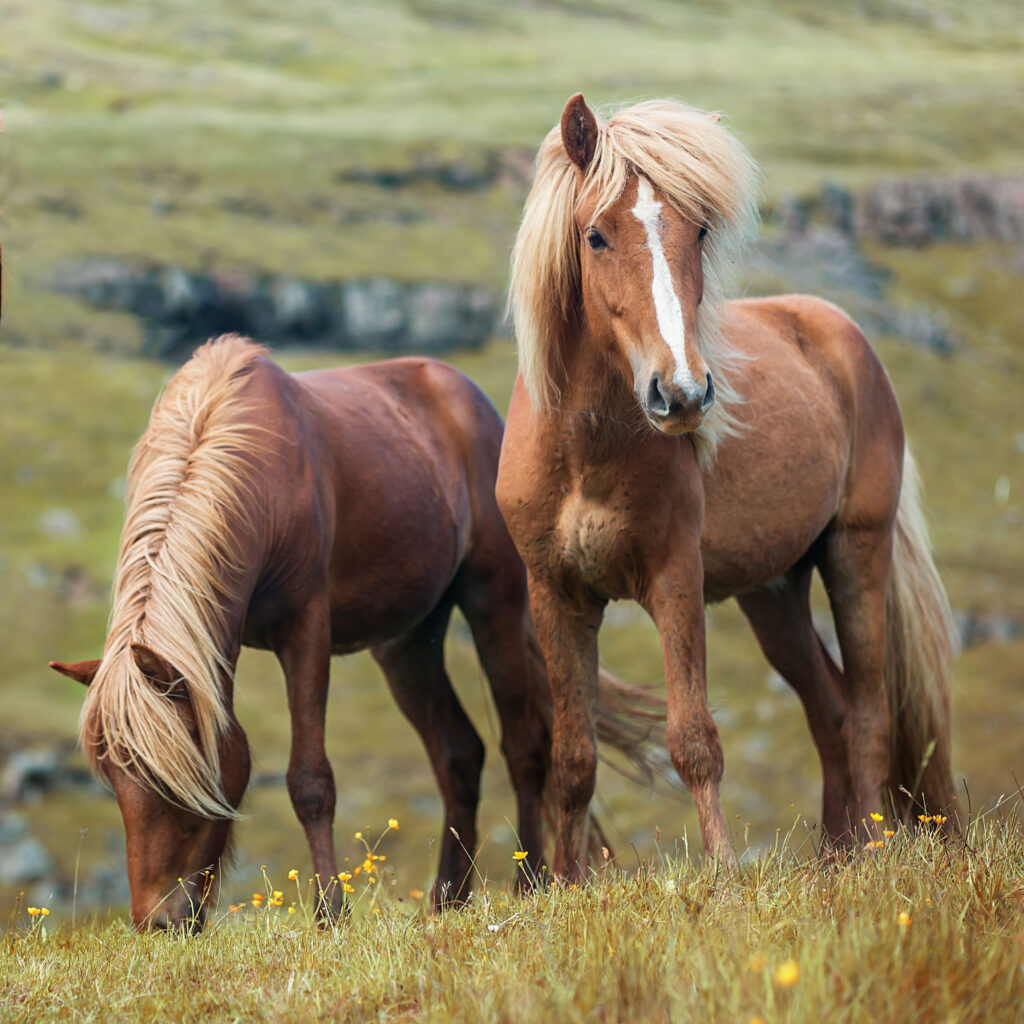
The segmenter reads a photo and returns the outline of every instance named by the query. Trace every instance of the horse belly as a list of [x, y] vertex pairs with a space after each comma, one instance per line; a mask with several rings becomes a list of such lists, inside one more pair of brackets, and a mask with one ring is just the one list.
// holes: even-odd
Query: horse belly
[[820, 462], [804, 466], [797, 477], [781, 470], [769, 475], [728, 475], [705, 483], [706, 500], [701, 545], [704, 573], [704, 590], [707, 601], [718, 601], [765, 585], [788, 572], [805, 557], [840, 508], [844, 468], [825, 457]]

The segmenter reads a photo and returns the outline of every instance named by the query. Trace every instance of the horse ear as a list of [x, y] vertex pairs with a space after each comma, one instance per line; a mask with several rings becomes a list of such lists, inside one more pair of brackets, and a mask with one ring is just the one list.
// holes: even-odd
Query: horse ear
[[180, 674], [163, 657], [146, 645], [139, 643], [130, 643], [130, 649], [137, 666], [149, 678], [157, 682], [169, 685], [175, 682], [180, 678]]
[[48, 662], [50, 668], [86, 686], [90, 685], [101, 663], [98, 659], [73, 663], [62, 663], [55, 661]]
[[582, 93], [576, 93], [567, 103], [561, 118], [561, 131], [564, 148], [571, 159], [584, 173], [594, 156], [598, 134], [598, 124], [595, 116], [584, 100]]
[[718, 111], [708, 112], [707, 117], [712, 123], [717, 124], [721, 123], [722, 116], [721, 112]]

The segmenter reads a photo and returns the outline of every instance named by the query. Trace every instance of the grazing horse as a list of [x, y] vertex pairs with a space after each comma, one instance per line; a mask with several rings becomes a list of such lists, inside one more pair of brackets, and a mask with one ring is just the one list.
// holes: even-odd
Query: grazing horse
[[[954, 793], [950, 769], [949, 690], [954, 637], [949, 606], [932, 561], [898, 405], [886, 373], [858, 327], [831, 303], [802, 295], [722, 303], [721, 273], [754, 229], [761, 173], [738, 141], [712, 116], [670, 101], [641, 102], [601, 122], [577, 94], [542, 145], [514, 251], [510, 299], [520, 353], [520, 370], [508, 415], [497, 489], [499, 505], [527, 567], [530, 599], [555, 701], [552, 762], [558, 814], [554, 871], [569, 878], [580, 875], [583, 825], [595, 783], [594, 714], [598, 629], [608, 600], [634, 598], [654, 619], [662, 642], [668, 701], [667, 742], [672, 761], [695, 799], [706, 854], [733, 864], [719, 793], [724, 754], [706, 699], [704, 603], [736, 596], [769, 662], [791, 683], [803, 704], [823, 770], [823, 850], [869, 838], [866, 816], [881, 809], [887, 786], [893, 811], [906, 818], [911, 798], [936, 811], [953, 807]], [[843, 658], [839, 667], [812, 626], [808, 592], [815, 567], [825, 582]]]
[[[359, 367], [289, 375], [246, 339], [229, 336], [208, 343], [175, 375], [157, 405], [129, 466], [126, 522], [122, 534], [109, 632], [101, 660], [51, 667], [88, 685], [80, 738], [94, 770], [110, 780], [125, 822], [132, 917], [138, 927], [202, 927], [209, 895], [209, 873], [223, 853], [250, 771], [248, 743], [233, 711], [234, 670], [242, 644], [275, 651], [285, 673], [292, 736], [286, 787], [307, 837], [321, 891], [320, 915], [333, 919], [343, 908], [333, 836], [335, 784], [323, 741], [330, 655], [370, 648], [396, 700], [427, 748], [445, 805], [439, 871], [432, 895], [434, 906], [464, 899], [476, 840], [476, 813], [484, 748], [444, 672], [443, 643], [453, 606], [463, 609], [502, 722], [501, 745], [516, 794], [521, 842], [536, 873], [542, 865], [541, 804], [549, 760], [550, 692], [528, 609], [524, 571], [493, 497], [503, 423], [488, 400], [465, 376], [443, 363], [415, 357]], [[630, 688], [605, 676], [605, 738], [642, 761], [643, 713], [630, 722]]]

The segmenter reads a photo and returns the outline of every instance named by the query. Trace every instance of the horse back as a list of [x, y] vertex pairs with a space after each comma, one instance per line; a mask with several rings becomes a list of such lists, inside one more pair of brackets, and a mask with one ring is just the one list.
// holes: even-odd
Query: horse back
[[501, 419], [481, 391], [456, 369], [427, 358], [406, 358], [355, 367], [298, 374], [292, 378], [298, 399], [305, 405], [305, 450], [319, 490], [319, 529], [331, 539], [325, 567], [331, 598], [335, 650], [359, 649], [400, 633], [434, 608], [450, 585], [473, 544], [484, 518], [495, 514], [493, 488], [502, 431]]

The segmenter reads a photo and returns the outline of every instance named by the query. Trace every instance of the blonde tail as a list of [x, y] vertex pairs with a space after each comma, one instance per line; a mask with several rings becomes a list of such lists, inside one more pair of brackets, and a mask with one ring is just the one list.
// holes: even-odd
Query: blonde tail
[[903, 478], [895, 525], [891, 574], [887, 594], [887, 641], [885, 675], [891, 719], [890, 775], [888, 783], [898, 816], [905, 821], [914, 821], [918, 812], [954, 816], [956, 799], [951, 770], [950, 695], [953, 661], [958, 651], [958, 638], [948, 599], [932, 558], [929, 536], [921, 505], [921, 486], [915, 461], [907, 448], [904, 459]]

